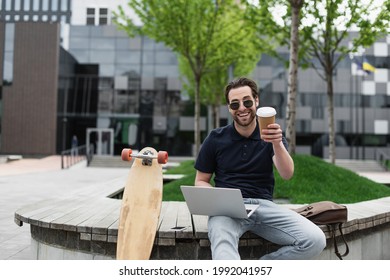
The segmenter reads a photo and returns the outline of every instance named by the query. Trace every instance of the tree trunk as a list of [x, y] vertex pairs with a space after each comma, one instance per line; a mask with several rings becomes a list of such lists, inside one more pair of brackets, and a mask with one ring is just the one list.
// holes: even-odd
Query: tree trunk
[[332, 72], [327, 72], [327, 86], [328, 108], [328, 118], [329, 140], [329, 158], [332, 164], [335, 164], [336, 155], [335, 144], [335, 130], [334, 119], [334, 115], [333, 84]]
[[214, 106], [212, 105], [208, 105], [207, 108], [207, 133], [210, 134], [210, 133], [214, 127]]
[[286, 112], [286, 137], [289, 147], [289, 151], [291, 155], [295, 154], [296, 146], [296, 130], [295, 126], [296, 114], [296, 106], [297, 86], [298, 64], [299, 30], [300, 11], [302, 6], [303, 1], [290, 1], [291, 6], [292, 10], [292, 18], [290, 38], [291, 43], [290, 48], [290, 57], [288, 77], [287, 109]]
[[215, 105], [213, 105], [213, 110], [214, 124], [214, 128], [218, 128], [220, 125], [220, 101], [218, 97]]
[[214, 128], [218, 128], [220, 125], [220, 115], [219, 110], [220, 112], [220, 106], [218, 105], [214, 105], [213, 108], [213, 113], [214, 119], [213, 117], [214, 123]]
[[195, 101], [194, 107], [195, 105], [194, 112], [194, 147], [193, 156], [197, 156], [199, 152], [200, 148], [200, 97], [200, 85], [201, 79], [202, 78], [197, 75], [195, 75], [195, 87], [196, 85], [195, 94], [195, 98], [194, 103]]

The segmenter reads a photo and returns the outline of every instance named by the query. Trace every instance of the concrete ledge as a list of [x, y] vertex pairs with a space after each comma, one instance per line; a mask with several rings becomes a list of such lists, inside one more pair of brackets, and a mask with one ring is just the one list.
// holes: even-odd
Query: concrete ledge
[[[23, 207], [15, 212], [15, 222], [21, 227], [25, 222], [31, 225], [31, 234], [38, 259], [60, 259], [72, 256], [76, 259], [115, 259], [119, 216], [121, 200], [107, 198], [122, 188], [113, 182], [104, 186], [99, 186], [99, 190], [88, 190], [78, 196], [54, 200], [48, 200]], [[210, 245], [207, 234], [207, 216], [191, 216], [185, 202], [172, 202], [163, 202], [154, 246], [151, 259], [211, 259]], [[345, 259], [390, 259], [390, 197], [352, 204], [347, 204], [348, 210], [348, 222], [344, 224], [343, 229], [350, 246], [350, 255]], [[251, 233], [245, 233], [240, 240], [239, 249], [243, 259], [257, 259], [269, 252], [276, 250], [279, 247]], [[329, 241], [330, 236], [326, 226], [320, 226], [328, 238], [328, 245], [318, 259], [337, 259], [333, 252], [333, 245]], [[302, 205], [282, 205], [289, 208], [296, 208]], [[52, 250], [53, 254], [47, 254], [48, 250]], [[341, 252], [345, 249], [341, 246]]]

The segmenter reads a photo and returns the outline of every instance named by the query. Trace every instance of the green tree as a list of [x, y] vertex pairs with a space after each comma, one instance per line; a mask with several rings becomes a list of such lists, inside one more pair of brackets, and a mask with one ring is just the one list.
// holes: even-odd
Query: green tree
[[[326, 0], [316, 0], [311, 2], [307, 7], [307, 15], [314, 19], [312, 23], [308, 24], [302, 28], [304, 39], [307, 43], [308, 55], [316, 59], [310, 61], [311, 66], [316, 70], [318, 74], [327, 84], [327, 99], [328, 119], [329, 141], [329, 157], [332, 163], [335, 163], [336, 156], [335, 143], [334, 104], [334, 100], [333, 77], [339, 63], [347, 57], [350, 53], [354, 53], [360, 48], [366, 48], [370, 46], [381, 37], [388, 34], [390, 26], [390, 1], [386, 0], [383, 6], [376, 6], [373, 0], [368, 2], [367, 4], [362, 1], [350, 0]], [[350, 37], [350, 31], [357, 30], [356, 37], [352, 39], [353, 43], [347, 47], [345, 43]], [[315, 60], [319, 62], [319, 64], [315, 63]]]
[[[131, 37], [137, 34], [144, 34], [158, 42], [162, 42], [182, 57], [189, 66], [192, 76], [188, 81], [194, 81], [195, 125], [194, 138], [196, 155], [199, 151], [200, 145], [200, 105], [203, 95], [201, 91], [203, 78], [206, 74], [223, 68], [227, 64], [222, 64], [221, 57], [226, 61], [234, 61], [240, 58], [239, 54], [226, 52], [228, 50], [237, 49], [229, 46], [238, 45], [240, 41], [251, 33], [249, 28], [253, 27], [252, 22], [247, 22], [244, 16], [245, 10], [238, 6], [237, 1], [231, 0], [222, 0], [218, 1], [208, 0], [129, 0], [128, 5], [135, 11], [142, 23], [142, 27], [137, 27], [125, 13], [121, 6], [116, 14], [116, 21], [119, 26], [128, 32]], [[251, 38], [256, 42], [256, 37]]]
[[296, 146], [296, 131], [295, 127], [296, 113], [297, 82], [298, 72], [298, 64], [299, 36], [299, 32], [300, 14], [305, 0], [289, 0], [291, 11], [290, 43], [289, 67], [288, 76], [287, 108], [286, 113], [286, 138], [289, 144], [289, 150], [291, 154], [295, 154]]
[[[202, 80], [201, 87], [201, 96], [200, 103], [205, 105], [211, 108], [212, 114], [207, 116], [213, 120], [213, 127], [219, 126], [217, 124], [217, 118], [219, 121], [219, 107], [222, 103], [224, 88], [228, 79], [227, 71], [226, 69], [222, 70], [218, 68], [213, 71], [206, 73]], [[182, 75], [182, 85], [184, 90], [193, 98], [195, 94], [195, 81], [193, 78], [192, 71], [187, 61], [181, 57], [179, 59], [179, 68]], [[208, 130], [212, 129], [210, 126]]]
[[[326, 82], [327, 88], [327, 98], [329, 141], [329, 158], [333, 164], [336, 158], [335, 145], [334, 104], [333, 77], [339, 63], [351, 53], [356, 53], [359, 48], [366, 48], [370, 46], [381, 37], [389, 33], [390, 22], [390, 0], [384, 0], [382, 5], [376, 5], [377, 1], [335, 0], [313, 0], [305, 3], [301, 10], [302, 13], [299, 27], [300, 47], [298, 51], [300, 59], [300, 65], [304, 66], [308, 65], [315, 69], [319, 76]], [[270, 16], [271, 8], [293, 5], [293, 0], [275, 1], [277, 2], [261, 0], [260, 4], [257, 8], [257, 15], [268, 13], [266, 17], [261, 17], [262, 25], [269, 27], [264, 30], [264, 34], [275, 34], [275, 41], [283, 45], [290, 45], [291, 41], [287, 42], [287, 30], [291, 29], [292, 18], [287, 13], [280, 17], [281, 23], [276, 21], [274, 16]], [[351, 39], [350, 32], [355, 31], [355, 36]], [[354, 44], [346, 45], [347, 40], [351, 40]], [[274, 31], [280, 29], [278, 33]]]
[[[299, 29], [301, 17], [301, 10], [305, 3], [305, 0], [259, 0], [257, 5], [248, 4], [252, 10], [251, 17], [253, 21], [258, 23], [266, 28], [259, 29], [259, 36], [266, 36], [272, 39], [271, 41], [267, 40], [268, 44], [264, 46], [266, 52], [283, 60], [275, 50], [275, 46], [285, 45], [289, 46], [289, 60], [284, 62], [288, 67], [288, 84], [287, 97], [286, 120], [286, 139], [289, 145], [289, 153], [293, 155], [296, 149], [296, 131], [295, 127], [296, 113], [296, 104], [299, 62], [303, 55], [302, 49], [299, 48], [300, 37], [299, 34]], [[276, 13], [278, 16], [274, 17]]]
[[[208, 106], [210, 112], [209, 117], [213, 122], [210, 125], [209, 130], [219, 126], [220, 122], [220, 106], [225, 103], [224, 89], [228, 80], [234, 77], [244, 76], [248, 75], [252, 72], [260, 58], [260, 54], [259, 50], [258, 41], [253, 39], [255, 37], [254, 28], [248, 28], [239, 38], [235, 39], [232, 43], [223, 45], [227, 49], [214, 54], [213, 65], [210, 64], [209, 71], [204, 74], [201, 86], [201, 97], [200, 102], [204, 105]], [[189, 65], [186, 60], [181, 57], [179, 60], [179, 65], [180, 71], [184, 76], [182, 80], [183, 87], [192, 97], [194, 94], [195, 82]], [[228, 13], [226, 18], [229, 18]]]

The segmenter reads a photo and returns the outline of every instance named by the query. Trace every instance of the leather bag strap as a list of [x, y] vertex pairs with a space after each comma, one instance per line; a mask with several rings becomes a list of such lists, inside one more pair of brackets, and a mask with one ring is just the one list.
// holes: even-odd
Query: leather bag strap
[[[347, 256], [349, 253], [349, 247], [347, 243], [343, 234], [342, 227], [342, 223], [338, 223], [338, 224], [335, 224], [327, 225], [329, 232], [330, 230], [331, 236], [331, 237], [333, 240], [335, 251], [335, 253], [340, 260], [343, 260], [343, 257]], [[344, 253], [342, 254], [339, 253], [336, 237], [336, 233], [337, 229], [336, 227], [337, 225], [344, 244], [345, 244], [346, 248]]]

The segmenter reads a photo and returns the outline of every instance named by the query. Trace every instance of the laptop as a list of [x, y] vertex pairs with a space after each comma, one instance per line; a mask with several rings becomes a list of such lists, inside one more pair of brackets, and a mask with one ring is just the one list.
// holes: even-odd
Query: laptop
[[259, 206], [254, 204], [244, 204], [242, 195], [240, 189], [194, 186], [181, 186], [181, 190], [191, 214], [195, 215], [218, 216], [227, 216], [235, 218], [249, 218]]

